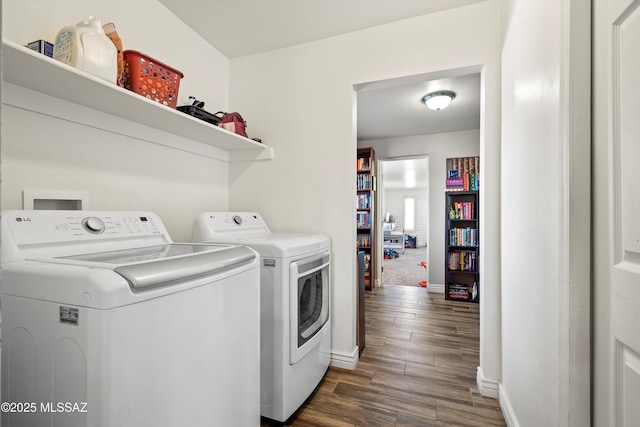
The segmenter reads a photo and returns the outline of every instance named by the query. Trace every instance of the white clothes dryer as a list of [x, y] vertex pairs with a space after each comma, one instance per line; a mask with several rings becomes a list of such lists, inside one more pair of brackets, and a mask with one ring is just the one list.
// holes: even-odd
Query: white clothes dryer
[[283, 423], [303, 404], [321, 381], [329, 366], [331, 355], [330, 288], [330, 240], [322, 234], [282, 233], [272, 233], [260, 215], [252, 212], [205, 212], [195, 219], [192, 240], [197, 241], [247, 245], [257, 251], [261, 258], [260, 276], [261, 310], [261, 415]]
[[1, 217], [2, 275], [0, 285], [2, 308], [2, 401], [10, 404], [2, 410], [2, 425], [7, 427], [76, 426], [108, 427], [119, 426], [200, 426], [227, 425], [258, 426], [260, 422], [259, 405], [259, 258], [256, 252], [244, 246], [212, 244], [179, 244], [172, 241], [159, 217], [148, 212], [7, 211]]

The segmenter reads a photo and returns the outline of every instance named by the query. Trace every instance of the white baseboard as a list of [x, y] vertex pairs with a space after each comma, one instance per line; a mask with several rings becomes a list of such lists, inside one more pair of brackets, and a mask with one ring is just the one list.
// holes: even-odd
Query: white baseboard
[[499, 382], [485, 377], [481, 367], [477, 367], [476, 383], [480, 392], [481, 396], [497, 399], [499, 398]]
[[500, 406], [505, 422], [508, 427], [519, 427], [519, 425], [516, 418], [511, 404], [502, 386], [499, 386], [499, 400]]
[[359, 350], [357, 346], [356, 346], [351, 353], [343, 353], [332, 351], [331, 356], [331, 360], [330, 365], [336, 367], [351, 370], [355, 370], [359, 359]]
[[433, 293], [444, 293], [444, 285], [442, 284], [435, 284], [429, 283], [427, 286], [427, 291]]

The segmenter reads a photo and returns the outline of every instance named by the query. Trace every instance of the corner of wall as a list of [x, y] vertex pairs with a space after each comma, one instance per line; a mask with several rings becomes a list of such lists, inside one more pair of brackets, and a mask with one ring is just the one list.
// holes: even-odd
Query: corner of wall
[[498, 399], [499, 395], [499, 387], [500, 385], [498, 381], [485, 377], [484, 373], [481, 367], [477, 367], [476, 383], [480, 392], [482, 396], [491, 398]]
[[500, 406], [505, 422], [508, 427], [519, 427], [515, 414], [510, 401], [507, 396], [503, 386], [500, 383], [499, 388], [499, 398]]
[[356, 345], [351, 353], [343, 353], [332, 351], [331, 356], [331, 360], [330, 365], [334, 367], [351, 370], [355, 370], [356, 367], [359, 360], [359, 349]]

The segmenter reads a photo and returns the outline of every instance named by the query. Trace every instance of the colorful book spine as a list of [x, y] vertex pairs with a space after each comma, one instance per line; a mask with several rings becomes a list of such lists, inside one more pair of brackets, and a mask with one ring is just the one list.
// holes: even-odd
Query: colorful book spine
[[364, 212], [358, 211], [356, 214], [356, 222], [357, 228], [364, 229], [372, 228], [371, 227], [370, 216], [370, 212]]
[[367, 174], [358, 174], [357, 177], [357, 190], [367, 190], [371, 189], [371, 176]]
[[454, 202], [449, 208], [449, 219], [456, 220], [471, 220], [475, 219], [475, 208], [473, 202]]
[[464, 228], [460, 228], [454, 227], [449, 230], [449, 246], [468, 247], [478, 247], [478, 236], [477, 229], [469, 227]]
[[371, 235], [369, 234], [359, 234], [357, 237], [357, 244], [358, 248], [370, 248], [371, 246]]
[[480, 164], [479, 157], [466, 157], [462, 158], [452, 158], [446, 159], [447, 173], [445, 191], [478, 191], [480, 184]]
[[470, 298], [469, 291], [469, 285], [463, 284], [451, 283], [448, 287], [448, 294], [451, 299], [467, 300]]
[[454, 271], [462, 271], [477, 272], [477, 253], [472, 251], [454, 251], [449, 253], [449, 259], [448, 266], [449, 270]]
[[369, 194], [361, 194], [356, 196], [357, 200], [357, 209], [370, 209], [371, 207], [371, 195]]

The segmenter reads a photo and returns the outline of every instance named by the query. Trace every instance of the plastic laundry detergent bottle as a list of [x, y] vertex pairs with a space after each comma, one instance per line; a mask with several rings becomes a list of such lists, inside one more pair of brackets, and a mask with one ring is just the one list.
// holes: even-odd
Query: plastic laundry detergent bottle
[[100, 21], [90, 16], [88, 21], [83, 21], [75, 25], [62, 28], [56, 36], [53, 55], [55, 59], [95, 76], [115, 84], [117, 77], [117, 50], [113, 43], [105, 34]]

